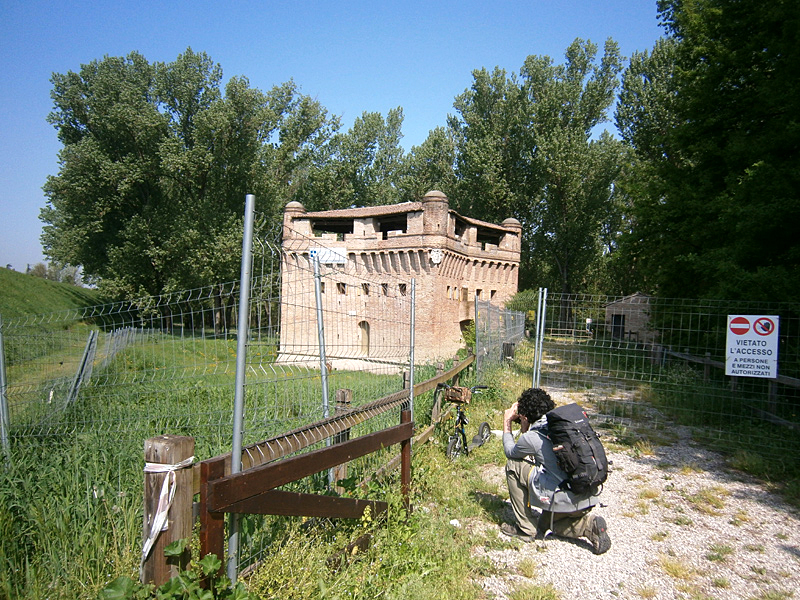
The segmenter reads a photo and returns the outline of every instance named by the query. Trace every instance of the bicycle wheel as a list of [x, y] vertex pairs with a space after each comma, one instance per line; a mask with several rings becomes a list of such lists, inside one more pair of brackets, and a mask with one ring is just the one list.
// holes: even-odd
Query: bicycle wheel
[[478, 435], [482, 443], [488, 441], [491, 436], [491, 430], [489, 424], [486, 422], [482, 422], [479, 428]]
[[461, 436], [455, 435], [450, 437], [448, 444], [446, 453], [447, 457], [454, 461], [457, 458], [463, 453], [464, 449], [464, 445]]

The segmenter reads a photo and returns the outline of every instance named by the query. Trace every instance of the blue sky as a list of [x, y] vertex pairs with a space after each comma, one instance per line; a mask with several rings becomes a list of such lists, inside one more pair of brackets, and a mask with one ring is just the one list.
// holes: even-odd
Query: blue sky
[[136, 49], [150, 61], [172, 61], [188, 47], [205, 52], [222, 67], [225, 78], [246, 75], [252, 86], [264, 90], [291, 79], [349, 126], [365, 111], [386, 112], [399, 106], [404, 109], [403, 145], [406, 150], [423, 142], [432, 128], [445, 125], [455, 97], [471, 85], [473, 69], [498, 67], [517, 73], [528, 55], [547, 55], [560, 63], [566, 48], [577, 36], [602, 46], [609, 36], [618, 42], [623, 55], [650, 49], [663, 32], [657, 23], [656, 0], [401, 1], [205, 1], [76, 1], [0, 0], [0, 72], [4, 75], [0, 95], [0, 267], [10, 264], [18, 271], [45, 259], [41, 251], [39, 211], [47, 203], [41, 189], [48, 175], [58, 174], [59, 141], [45, 118], [52, 109], [50, 75], [79, 70], [81, 65], [106, 56], [123, 56]]

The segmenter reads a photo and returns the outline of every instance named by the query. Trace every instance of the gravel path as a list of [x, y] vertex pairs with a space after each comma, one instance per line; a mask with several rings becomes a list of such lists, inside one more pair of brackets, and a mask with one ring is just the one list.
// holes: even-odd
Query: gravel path
[[[562, 600], [603, 599], [704, 600], [800, 598], [800, 513], [772, 493], [764, 484], [727, 467], [722, 457], [693, 443], [686, 431], [680, 431], [676, 444], [652, 447], [652, 454], [636, 456], [633, 451], [607, 453], [613, 465], [602, 497], [605, 505], [594, 509], [606, 519], [613, 546], [605, 555], [595, 556], [586, 541], [548, 537], [545, 542], [516, 543], [517, 549], [493, 549], [490, 543], [473, 549], [475, 555], [488, 558], [501, 574], [482, 578], [479, 583], [494, 599], [505, 600], [520, 586], [552, 584]], [[484, 477], [502, 488], [505, 484], [502, 469], [487, 468]], [[474, 522], [464, 525], [480, 530], [497, 526], [493, 524]], [[508, 506], [507, 521], [513, 519]]]

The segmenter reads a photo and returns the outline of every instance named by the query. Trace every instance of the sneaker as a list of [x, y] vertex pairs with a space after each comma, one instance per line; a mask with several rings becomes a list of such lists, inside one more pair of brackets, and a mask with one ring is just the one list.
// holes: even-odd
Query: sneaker
[[534, 541], [534, 536], [526, 534], [515, 524], [511, 524], [505, 522], [501, 524], [500, 529], [501, 533], [508, 536], [517, 538], [526, 543]]
[[595, 516], [592, 521], [591, 530], [588, 532], [587, 537], [591, 543], [593, 548], [593, 552], [598, 555], [605, 553], [611, 548], [611, 541], [607, 531], [607, 526], [603, 517]]

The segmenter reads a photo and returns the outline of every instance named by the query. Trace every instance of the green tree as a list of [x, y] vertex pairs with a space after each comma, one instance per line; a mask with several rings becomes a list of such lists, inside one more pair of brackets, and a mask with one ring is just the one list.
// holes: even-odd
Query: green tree
[[491, 73], [484, 68], [473, 72], [473, 85], [454, 100], [454, 106], [458, 114], [448, 118], [448, 124], [456, 144], [456, 174], [458, 182], [453, 199], [464, 214], [491, 221], [501, 221], [510, 216], [517, 216], [528, 202], [527, 191], [540, 187], [539, 173], [532, 169], [526, 152], [535, 147], [531, 118], [527, 112], [520, 83], [514, 75], [509, 77], [504, 69], [495, 68]]
[[82, 66], [79, 72], [52, 75], [54, 109], [49, 118], [62, 141], [59, 174], [49, 177], [44, 189], [49, 201], [40, 216], [45, 225], [42, 240], [47, 256], [57, 261], [82, 266], [87, 276], [99, 279], [101, 287], [115, 296], [147, 295], [234, 279], [237, 275], [245, 194], [254, 192], [259, 200], [258, 210], [269, 218], [277, 218], [285, 202], [294, 196], [320, 148], [324, 146], [339, 126], [318, 102], [300, 94], [293, 81], [264, 92], [251, 88], [246, 78], [232, 77], [221, 94], [222, 69], [206, 55], [188, 50], [171, 63], [150, 63], [135, 51], [126, 57], [108, 57]]
[[496, 221], [512, 216], [523, 224], [523, 260], [520, 286], [536, 284], [567, 293], [585, 289], [588, 273], [601, 261], [603, 225], [616, 219], [613, 183], [622, 165], [622, 149], [619, 141], [606, 134], [593, 138], [594, 127], [607, 120], [607, 112], [614, 99], [622, 66], [617, 44], [610, 40], [606, 42], [603, 55], [598, 64], [596, 44], [577, 39], [566, 50], [564, 64], [557, 65], [547, 56], [528, 56], [518, 76], [508, 77], [502, 69], [475, 71], [473, 86], [456, 99], [455, 106], [459, 114], [448, 121], [457, 143], [457, 202], [461, 210], [479, 218]]
[[296, 196], [308, 210], [329, 210], [360, 206], [372, 206], [398, 203], [400, 194], [399, 185], [403, 173], [404, 155], [400, 145], [403, 116], [401, 107], [389, 111], [386, 118], [375, 112], [364, 112], [347, 132], [336, 133], [318, 155]]
[[[659, 5], [660, 16], [675, 44], [674, 69], [649, 108], [644, 96], [628, 119], [631, 141], [654, 175], [654, 185], [638, 208], [642, 238], [658, 229], [661, 240], [648, 246], [654, 251], [647, 256], [657, 292], [665, 296], [725, 298], [786, 299], [795, 297], [800, 287], [799, 251], [794, 224], [800, 215], [800, 128], [797, 121], [800, 110], [800, 15], [795, 2], [782, 1], [766, 4], [750, 0], [662, 0]], [[643, 78], [659, 73], [656, 47]], [[648, 113], [670, 128], [662, 132], [646, 117]]]
[[438, 127], [431, 131], [425, 141], [419, 146], [412, 147], [403, 164], [403, 170], [399, 185], [400, 189], [400, 199], [406, 201], [416, 201], [423, 197], [428, 191], [435, 190], [441, 191], [448, 195], [452, 194], [455, 187], [455, 143], [451, 132], [443, 127]]
[[615, 116], [616, 127], [628, 149], [624, 166], [615, 186], [621, 198], [623, 218], [617, 251], [612, 254], [609, 266], [613, 281], [622, 285], [612, 292], [622, 294], [637, 291], [653, 293], [657, 290], [661, 271], [671, 259], [675, 246], [684, 243], [673, 226], [669, 229], [661, 214], [665, 199], [672, 184], [665, 179], [668, 170], [677, 170], [685, 161], [672, 136], [678, 124], [676, 109], [677, 94], [676, 65], [677, 42], [671, 38], [663, 38], [657, 41], [652, 51], [634, 52], [623, 75]]

